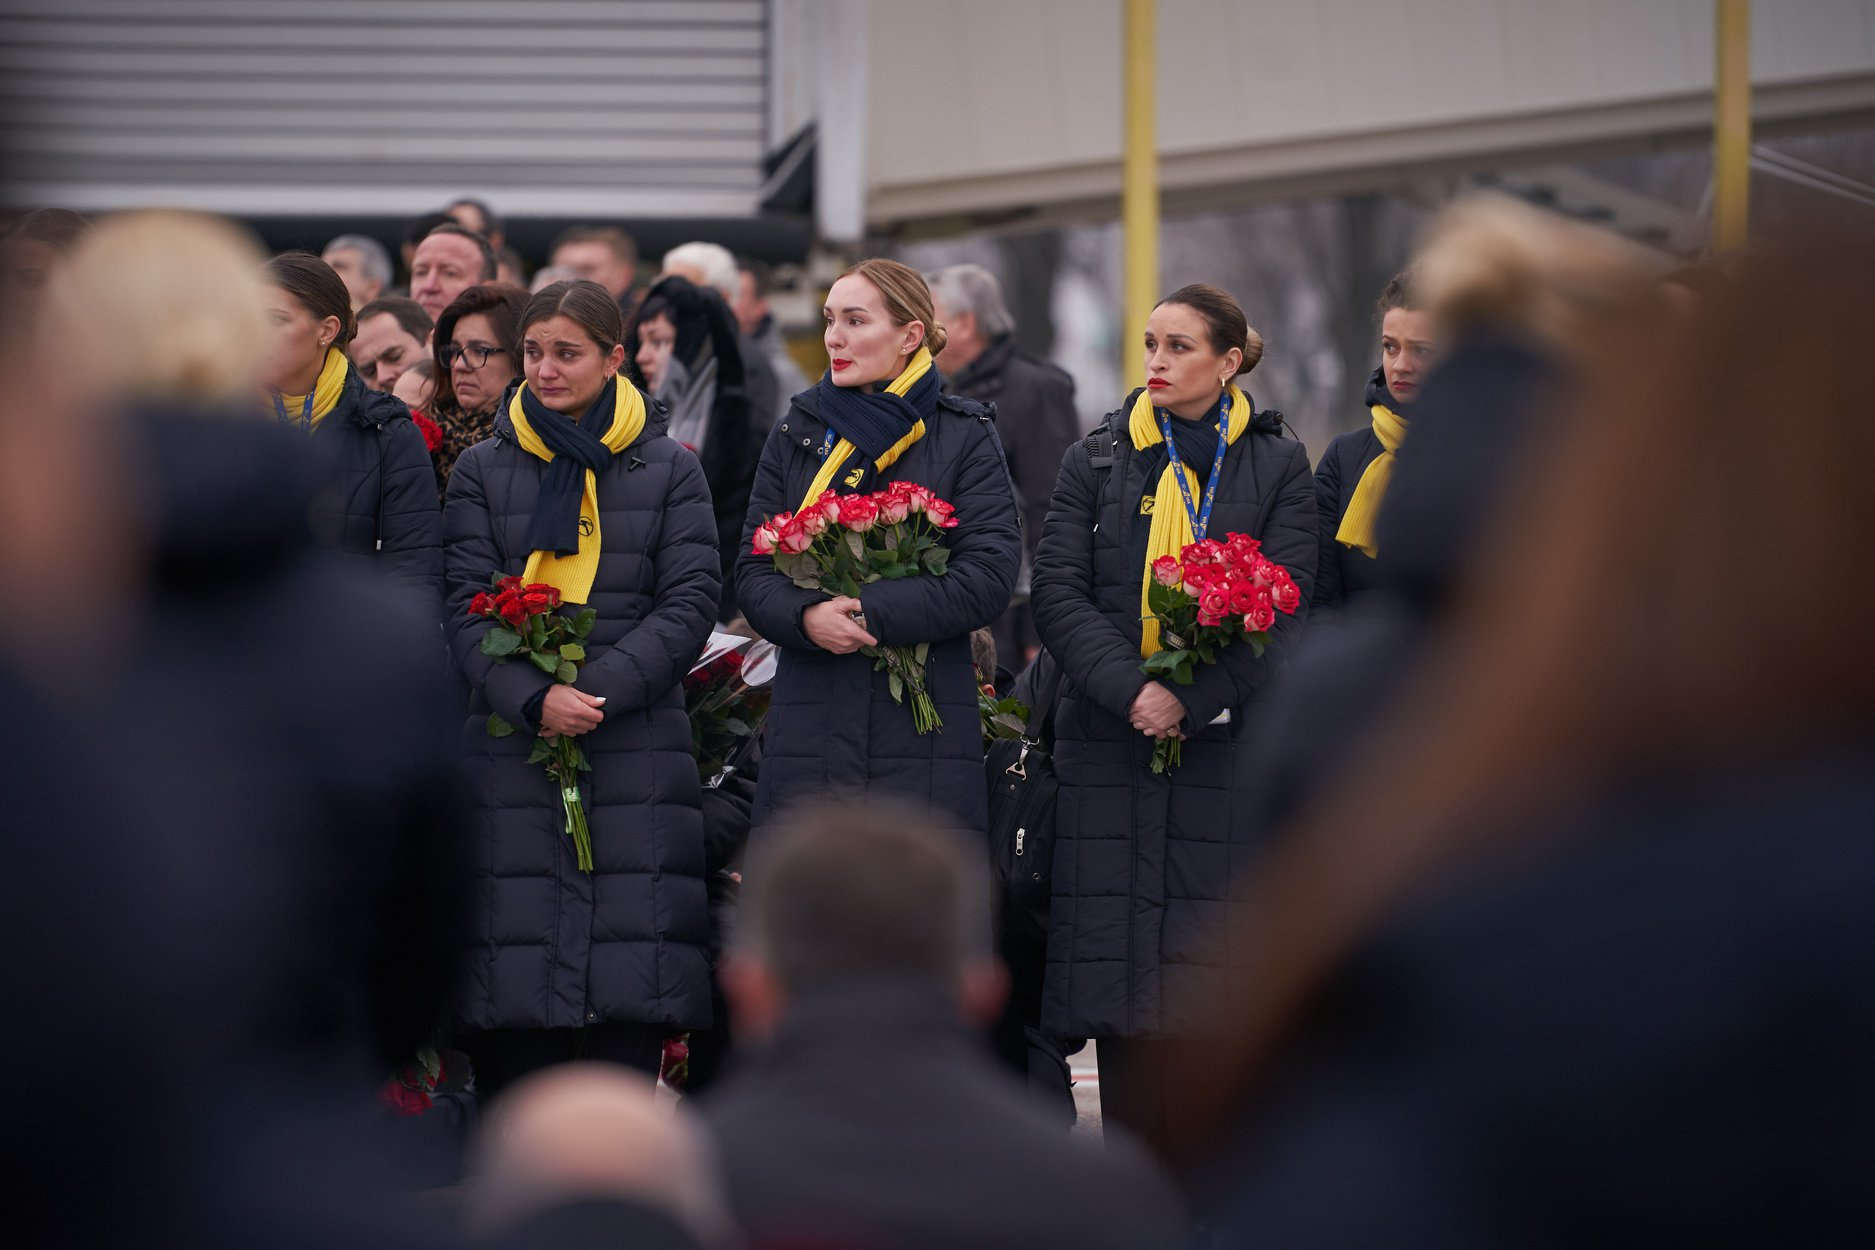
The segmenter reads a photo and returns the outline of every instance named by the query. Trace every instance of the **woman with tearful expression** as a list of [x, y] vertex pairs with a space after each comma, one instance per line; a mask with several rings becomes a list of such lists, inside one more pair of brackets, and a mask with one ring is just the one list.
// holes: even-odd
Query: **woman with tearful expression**
[[[493, 436], [465, 452], [452, 473], [445, 512], [451, 646], [474, 695], [462, 738], [478, 801], [476, 914], [457, 1017], [481, 1089], [494, 1093], [536, 1068], [583, 1057], [622, 1063], [655, 1076], [665, 1036], [711, 1024], [703, 829], [682, 680], [710, 636], [720, 588], [714, 517], [696, 457], [664, 433], [662, 418], [619, 371], [625, 357], [618, 305], [602, 286], [578, 281], [554, 283], [532, 298], [518, 324], [524, 381], [509, 391], [493, 418]], [[490, 622], [467, 611], [496, 573], [554, 586], [570, 612], [590, 607], [597, 617], [576, 682], [564, 684], [529, 663], [492, 660], [479, 649]], [[592, 766], [581, 787], [591, 830], [593, 871], [579, 871], [554, 782], [529, 757], [533, 739], [577, 735]], [[492, 739], [485, 729], [491, 711], [523, 732]]]

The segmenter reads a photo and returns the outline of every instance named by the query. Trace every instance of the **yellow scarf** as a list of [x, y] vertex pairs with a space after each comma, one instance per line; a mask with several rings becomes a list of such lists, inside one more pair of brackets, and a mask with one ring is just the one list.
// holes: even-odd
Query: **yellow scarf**
[[[334, 409], [342, 393], [349, 369], [349, 362], [346, 356], [335, 347], [328, 347], [323, 365], [314, 387], [310, 426], [315, 429]], [[284, 410], [289, 420], [297, 424], [302, 418], [307, 396], [277, 393], [280, 409]]]
[[[587, 603], [597, 571], [602, 542], [595, 473], [589, 469], [584, 472], [578, 551], [571, 556], [562, 556], [550, 551], [535, 550], [529, 558], [522, 576], [526, 583], [546, 583], [559, 589], [565, 602]], [[638, 390], [622, 377], [616, 387], [616, 401], [613, 421], [601, 440], [615, 455], [631, 445], [642, 433], [646, 420], [644, 401]], [[508, 411], [522, 449], [550, 464], [554, 455], [530, 424], [524, 412], [521, 397], [525, 384], [515, 392]]]
[[[1153, 583], [1152, 563], [1165, 555], [1177, 558], [1196, 538], [1170, 457], [1152, 495], [1151, 522], [1140, 591], [1140, 613], [1142, 624], [1141, 655], [1148, 658], [1160, 650], [1159, 625], [1148, 606], [1149, 589]], [[1135, 448], [1144, 448], [1164, 441], [1148, 389], [1141, 391], [1129, 415], [1129, 435]], [[1228, 444], [1234, 444], [1250, 426], [1253, 414], [1248, 400], [1234, 384], [1229, 386], [1230, 405], [1225, 432]], [[1194, 502], [1202, 497], [1202, 488], [1192, 467], [1177, 461], [1186, 478]]]
[[1408, 421], [1380, 403], [1371, 407], [1373, 430], [1383, 449], [1382, 453], [1369, 464], [1356, 487], [1336, 535], [1336, 542], [1359, 551], [1370, 557], [1377, 557], [1374, 524], [1389, 485], [1398, 449], [1402, 445], [1408, 429]]
[[[796, 510], [819, 498], [832, 484], [841, 466], [858, 448], [842, 437], [825, 458]], [[930, 351], [921, 346], [901, 373], [885, 388], [887, 392], [902, 396], [934, 366]], [[877, 472], [884, 472], [927, 433], [925, 423], [921, 420], [914, 423], [909, 433], [885, 452], [875, 465]]]

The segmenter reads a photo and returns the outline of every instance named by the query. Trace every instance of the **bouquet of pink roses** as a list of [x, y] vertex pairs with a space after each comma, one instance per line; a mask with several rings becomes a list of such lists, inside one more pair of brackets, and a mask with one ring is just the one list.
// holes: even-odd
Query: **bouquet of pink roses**
[[[839, 495], [830, 489], [797, 512], [770, 517], [754, 532], [753, 553], [772, 556], [778, 569], [800, 587], [856, 598], [865, 584], [920, 575], [944, 575], [950, 553], [939, 532], [957, 526], [954, 506], [919, 484], [900, 481], [872, 494]], [[875, 670], [886, 670], [892, 698], [902, 704], [910, 693], [914, 727], [920, 735], [941, 729], [943, 725], [925, 685], [929, 645], [864, 647], [862, 652], [875, 660]]]
[[[1141, 668], [1149, 675], [1167, 677], [1179, 685], [1193, 685], [1195, 665], [1216, 663], [1220, 649], [1241, 639], [1261, 657], [1278, 613], [1294, 615], [1301, 595], [1287, 570], [1262, 556], [1259, 541], [1241, 533], [1230, 533], [1223, 542], [1207, 539], [1186, 546], [1179, 557], [1165, 556], [1153, 562], [1147, 605], [1158, 623], [1161, 649], [1146, 658]], [[1180, 762], [1180, 741], [1174, 737], [1157, 741], [1151, 771], [1161, 773]]]

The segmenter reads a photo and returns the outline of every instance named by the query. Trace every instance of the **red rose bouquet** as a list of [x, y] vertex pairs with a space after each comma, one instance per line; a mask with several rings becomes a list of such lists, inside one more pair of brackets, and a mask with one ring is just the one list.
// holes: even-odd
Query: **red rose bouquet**
[[764, 640], [714, 632], [700, 659], [684, 679], [684, 691], [700, 778], [706, 788], [714, 787], [735, 770], [750, 742], [759, 734], [769, 706], [776, 648]]
[[[923, 486], [907, 482], [896, 482], [870, 495], [839, 495], [830, 490], [794, 514], [784, 513], [767, 519], [754, 533], [753, 553], [772, 556], [778, 569], [800, 587], [856, 598], [865, 584], [922, 575], [944, 575], [950, 554], [940, 532], [957, 526], [954, 507]], [[865, 647], [862, 652], [875, 660], [875, 671], [886, 670], [891, 697], [902, 705], [910, 692], [914, 727], [920, 735], [942, 729], [942, 723], [924, 682], [930, 645]]]
[[[1301, 595], [1287, 570], [1261, 555], [1259, 541], [1234, 532], [1222, 542], [1207, 539], [1186, 546], [1179, 557], [1164, 556], [1153, 562], [1147, 607], [1158, 624], [1161, 649], [1146, 658], [1141, 668], [1150, 676], [1169, 677], [1178, 685], [1193, 685], [1195, 665], [1216, 663], [1221, 649], [1241, 640], [1261, 657], [1278, 614], [1294, 615]], [[1161, 773], [1180, 762], [1180, 740], [1166, 737], [1156, 744], [1151, 771]]]
[[[476, 594], [467, 611], [470, 616], [492, 619], [496, 624], [481, 638], [481, 653], [499, 661], [526, 660], [561, 683], [575, 683], [586, 654], [584, 645], [596, 622], [596, 611], [586, 607], [570, 618], [557, 612], [562, 600], [558, 588], [542, 583], [524, 584], [519, 577], [494, 575], [493, 591]], [[565, 833], [574, 842], [579, 870], [590, 873], [593, 869], [589, 826], [579, 788], [579, 773], [592, 771], [576, 737], [561, 735], [536, 740], [528, 762], [542, 764], [559, 789], [565, 817]], [[517, 729], [493, 712], [486, 721], [487, 734], [496, 738], [510, 737]]]

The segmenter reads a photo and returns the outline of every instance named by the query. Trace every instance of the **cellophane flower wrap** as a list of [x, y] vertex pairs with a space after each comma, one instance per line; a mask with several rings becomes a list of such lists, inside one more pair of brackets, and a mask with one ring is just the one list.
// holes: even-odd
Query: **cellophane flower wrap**
[[[585, 644], [596, 622], [596, 610], [587, 607], [569, 617], [559, 612], [561, 596], [557, 588], [542, 583], [524, 584], [520, 577], [493, 575], [491, 591], [476, 594], [467, 611], [471, 617], [492, 619], [494, 626], [481, 638], [480, 653], [498, 661], [527, 661], [560, 683], [574, 684], [586, 657]], [[559, 735], [535, 740], [528, 762], [541, 764], [558, 788], [564, 815], [564, 832], [573, 842], [579, 871], [593, 872], [590, 829], [579, 786], [579, 774], [592, 768], [576, 736]], [[513, 735], [517, 728], [491, 711], [485, 730], [494, 739]]]
[[[1179, 557], [1164, 556], [1154, 562], [1147, 606], [1159, 623], [1161, 649], [1146, 659], [1141, 667], [1150, 677], [1169, 678], [1175, 685], [1193, 685], [1196, 665], [1216, 663], [1224, 647], [1247, 644], [1260, 658], [1279, 614], [1293, 616], [1300, 604], [1300, 593], [1288, 570], [1262, 556], [1259, 541], [1241, 533], [1230, 533], [1223, 542], [1207, 539], [1186, 546]], [[1166, 737], [1156, 743], [1151, 768], [1157, 774], [1180, 763], [1180, 740]]]
[[[954, 506], [920, 484], [900, 481], [872, 494], [839, 495], [830, 489], [797, 512], [771, 516], [754, 532], [753, 553], [773, 557], [776, 567], [797, 586], [858, 599], [863, 587], [877, 581], [946, 574], [950, 552], [941, 531], [957, 527]], [[942, 721], [925, 685], [929, 643], [912, 646], [867, 646], [861, 651], [875, 660], [875, 671], [886, 671], [892, 699], [903, 704], [909, 694], [915, 732], [925, 734], [942, 729]]]
[[717, 632], [712, 635], [700, 659], [684, 678], [684, 692], [700, 779], [705, 788], [718, 786], [739, 767], [752, 742], [758, 737], [770, 706], [777, 648], [764, 640]]

